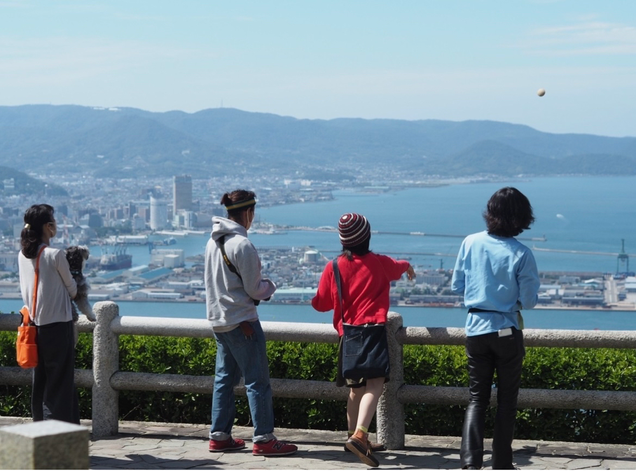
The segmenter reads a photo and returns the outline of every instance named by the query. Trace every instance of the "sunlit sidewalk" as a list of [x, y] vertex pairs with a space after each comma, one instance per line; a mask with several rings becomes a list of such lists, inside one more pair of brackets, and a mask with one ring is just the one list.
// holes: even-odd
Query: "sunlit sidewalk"
[[[120, 422], [118, 436], [90, 442], [90, 457], [91, 469], [331, 469], [367, 469], [357, 458], [343, 449], [347, 433], [311, 430], [281, 429], [276, 431], [279, 439], [297, 444], [299, 449], [296, 455], [272, 458], [252, 455], [250, 443], [252, 428], [234, 427], [234, 436], [247, 440], [247, 448], [238, 452], [212, 453], [208, 451], [208, 425], [196, 425], [135, 422]], [[614, 445], [516, 440], [514, 444], [516, 466], [523, 469], [636, 469], [636, 445]], [[459, 469], [459, 437], [418, 436], [406, 435], [406, 449], [381, 452], [377, 454], [382, 469]], [[13, 425], [31, 420], [15, 418], [0, 417], [0, 426]], [[490, 468], [490, 454], [485, 455], [485, 468]], [[82, 425], [90, 427], [90, 421], [82, 421]], [[486, 449], [491, 446], [487, 440]]]

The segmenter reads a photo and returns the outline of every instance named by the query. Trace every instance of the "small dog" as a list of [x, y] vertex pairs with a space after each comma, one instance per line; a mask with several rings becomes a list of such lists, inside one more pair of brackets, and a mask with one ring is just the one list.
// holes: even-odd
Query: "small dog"
[[77, 321], [79, 316], [78, 310], [85, 315], [90, 321], [97, 321], [91, 306], [88, 301], [88, 294], [90, 286], [83, 273], [83, 269], [86, 261], [89, 257], [89, 249], [85, 246], [71, 246], [66, 249], [66, 257], [69, 264], [71, 273], [77, 285], [77, 293], [72, 303], [72, 309], [73, 321]]

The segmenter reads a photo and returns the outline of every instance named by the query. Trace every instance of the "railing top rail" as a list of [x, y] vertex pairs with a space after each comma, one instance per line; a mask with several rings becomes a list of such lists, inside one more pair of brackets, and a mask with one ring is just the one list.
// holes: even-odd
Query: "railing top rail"
[[21, 314], [14, 314], [0, 313], [0, 331], [16, 331], [17, 333], [17, 328], [21, 321]]
[[[213, 338], [214, 334], [211, 323], [206, 319], [184, 319], [149, 317], [124, 316], [115, 318], [111, 325], [113, 332], [120, 335], [138, 335]], [[289, 341], [304, 342], [337, 343], [338, 335], [330, 324], [301, 323], [291, 322], [262, 322], [263, 329], [267, 340], [278, 341]]]
[[[617, 348], [636, 348], [636, 331], [565, 330], [547, 329], [524, 329], [524, 335], [526, 347]], [[114, 333], [121, 335], [141, 335], [210, 338], [214, 337], [212, 326], [207, 319], [196, 319], [126, 316], [118, 316], [113, 320], [111, 327]], [[281, 322], [272, 322], [264, 321], [262, 324], [267, 340], [328, 343], [337, 343], [338, 335], [330, 323], [319, 324], [313, 323]], [[463, 328], [444, 327], [407, 327], [398, 329], [396, 336], [399, 343], [406, 345], [463, 345], [465, 341], [465, 333]], [[0, 316], [0, 331], [16, 331], [20, 321], [20, 314], [2, 314]], [[92, 331], [95, 324], [80, 317], [79, 327], [82, 332]]]
[[[0, 313], [0, 331], [8, 331], [17, 332], [17, 328], [20, 324], [21, 320], [21, 314], [12, 314]], [[95, 324], [94, 322], [88, 321], [85, 317], [81, 317], [78, 321], [78, 330], [81, 332], [89, 332], [93, 331]]]
[[[524, 329], [525, 346], [530, 347], [552, 347], [593, 348], [636, 348], [636, 331], [613, 331], [579, 330], [535, 329]], [[465, 341], [465, 333], [463, 328], [427, 327], [405, 327], [395, 334], [401, 344], [426, 345], [463, 345]]]

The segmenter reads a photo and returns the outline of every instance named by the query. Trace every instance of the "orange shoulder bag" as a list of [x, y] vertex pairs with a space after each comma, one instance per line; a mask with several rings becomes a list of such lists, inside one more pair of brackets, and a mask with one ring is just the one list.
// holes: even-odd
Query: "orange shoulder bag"
[[[29, 310], [27, 306], [23, 306], [20, 310], [22, 316], [22, 320], [21, 324], [18, 328], [18, 332], [16, 344], [16, 355], [18, 365], [23, 368], [32, 368], [37, 366], [38, 362], [37, 333], [37, 328], [30, 316]], [[41, 254], [46, 246], [43, 246], [39, 251], [36, 263], [35, 274], [35, 282], [33, 296], [32, 308], [34, 313], [36, 312], [38, 283], [39, 277], [39, 263]]]

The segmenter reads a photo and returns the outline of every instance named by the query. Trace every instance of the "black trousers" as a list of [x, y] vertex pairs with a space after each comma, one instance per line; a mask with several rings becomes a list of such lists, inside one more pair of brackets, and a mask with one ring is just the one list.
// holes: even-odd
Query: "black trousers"
[[512, 444], [515, 423], [518, 393], [520, 387], [522, 366], [525, 350], [522, 331], [512, 328], [512, 334], [500, 337], [497, 332], [483, 335], [467, 337], [466, 342], [470, 383], [470, 397], [464, 419], [460, 455], [462, 468], [472, 466], [478, 469], [483, 466], [485, 415], [490, 401], [494, 372], [497, 371], [497, 409], [493, 439], [492, 469], [513, 469]]
[[73, 322], [69, 321], [38, 326], [37, 331], [38, 355], [38, 365], [33, 371], [31, 407], [33, 420], [37, 421], [53, 419], [72, 423], [79, 424], [79, 416], [78, 397], [74, 381], [75, 353]]

